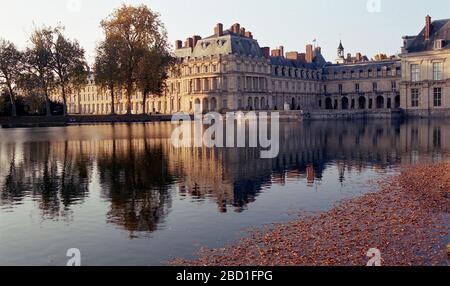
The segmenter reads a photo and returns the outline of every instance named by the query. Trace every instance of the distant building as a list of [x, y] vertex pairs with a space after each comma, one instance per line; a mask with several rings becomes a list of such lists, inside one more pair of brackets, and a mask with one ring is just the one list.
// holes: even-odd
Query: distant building
[[[339, 110], [364, 110], [374, 112], [378, 110], [403, 110], [410, 115], [430, 116], [435, 115], [450, 115], [450, 20], [432, 21], [427, 15], [425, 27], [418, 36], [404, 36], [404, 46], [400, 55], [377, 60], [370, 60], [361, 53], [345, 55], [345, 50], [341, 41], [338, 46], [336, 63], [328, 63], [321, 54], [321, 48], [307, 44], [305, 52], [285, 52], [283, 45], [273, 50], [267, 47], [260, 47], [253, 34], [239, 24], [234, 24], [229, 30], [224, 30], [222, 24], [217, 24], [212, 35], [206, 38], [195, 35], [184, 42], [176, 41], [174, 54], [179, 60], [179, 74], [170, 74], [164, 96], [150, 96], [146, 104], [147, 112], [169, 114], [180, 112], [193, 113], [197, 105], [202, 112], [213, 111], [223, 112], [230, 110], [302, 110], [306, 112]], [[92, 75], [86, 86], [68, 97], [69, 112], [79, 114], [109, 114], [111, 101], [107, 93], [96, 86]], [[115, 109], [117, 113], [126, 113], [126, 102], [123, 92], [118, 91]], [[132, 96], [132, 113], [142, 113], [142, 95], [137, 93]]]

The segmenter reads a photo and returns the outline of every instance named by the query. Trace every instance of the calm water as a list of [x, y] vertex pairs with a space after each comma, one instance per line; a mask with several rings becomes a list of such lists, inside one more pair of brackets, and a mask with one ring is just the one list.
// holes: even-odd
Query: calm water
[[199, 246], [219, 247], [243, 234], [245, 229], [293, 219], [298, 211], [315, 212], [329, 210], [336, 202], [371, 191], [369, 181], [398, 173], [400, 165], [421, 162], [437, 162], [450, 157], [450, 122], [426, 120], [399, 124], [388, 121], [283, 123], [281, 127], [281, 152], [278, 158], [270, 160], [259, 159], [259, 151], [255, 149], [174, 149], [169, 141], [172, 126], [166, 123], [123, 125], [74, 126], [65, 128], [48, 128], [0, 130], [0, 265], [65, 265], [67, 248], [78, 248], [82, 251], [82, 265], [160, 265], [175, 257], [191, 258]]

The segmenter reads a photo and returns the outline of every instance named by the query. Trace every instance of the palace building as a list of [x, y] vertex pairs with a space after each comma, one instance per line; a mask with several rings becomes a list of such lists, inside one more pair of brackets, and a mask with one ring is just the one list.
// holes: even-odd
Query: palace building
[[[196, 107], [200, 107], [202, 112], [214, 111], [221, 112], [239, 110], [300, 110], [307, 113], [322, 112], [349, 111], [354, 110], [371, 112], [386, 111], [402, 111], [408, 115], [417, 116], [450, 115], [450, 19], [434, 21], [427, 15], [424, 29], [416, 36], [405, 36], [401, 54], [383, 59], [371, 60], [359, 53], [354, 56], [345, 53], [343, 43], [339, 44], [335, 63], [327, 62], [322, 55], [320, 46], [307, 45], [304, 52], [286, 52], [282, 46], [272, 50], [268, 47], [261, 47], [251, 32], [236, 24], [225, 30], [222, 24], [217, 24], [211, 36], [204, 38], [196, 35], [183, 41], [176, 41], [174, 54], [179, 60], [179, 72], [171, 74], [167, 81], [165, 94], [161, 96], [149, 96], [145, 109], [150, 113], [171, 114], [178, 112], [193, 113]], [[90, 76], [88, 83], [84, 88], [68, 97], [68, 111], [73, 114], [109, 114], [111, 110], [109, 95], [96, 86], [94, 78]], [[132, 99], [132, 113], [137, 114], [142, 112], [142, 94], [136, 93]], [[118, 92], [115, 112], [126, 113], [126, 101], [124, 93]]]

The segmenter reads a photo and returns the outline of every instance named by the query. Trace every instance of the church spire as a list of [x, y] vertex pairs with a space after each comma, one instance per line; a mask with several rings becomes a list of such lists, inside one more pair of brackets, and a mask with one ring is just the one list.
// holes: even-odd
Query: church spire
[[345, 55], [345, 50], [343, 46], [341, 39], [337, 50], [337, 63], [344, 63]]
[[340, 42], [338, 49], [338, 53], [340, 51], [342, 51], [343, 53], [344, 49], [341, 39]]

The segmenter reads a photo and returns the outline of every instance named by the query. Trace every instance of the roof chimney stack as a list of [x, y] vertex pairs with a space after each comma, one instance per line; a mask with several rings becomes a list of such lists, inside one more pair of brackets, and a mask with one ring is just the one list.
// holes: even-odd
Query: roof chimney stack
[[431, 29], [431, 18], [428, 14], [426, 17], [425, 33], [424, 38], [425, 36], [425, 40], [429, 40], [430, 39]]
[[231, 28], [231, 32], [235, 34], [240, 34], [240, 25], [239, 23], [235, 23]]
[[313, 45], [309, 44], [306, 47], [306, 62], [308, 63], [312, 63], [314, 58], [313, 49]]
[[181, 40], [177, 40], [175, 43], [175, 49], [177, 49], [177, 50], [182, 48], [183, 46], [183, 44]]
[[189, 48], [193, 48], [193, 39], [191, 38], [187, 38], [185, 42], [185, 47]]
[[197, 44], [202, 38], [200, 36], [196, 35], [194, 36], [193, 37], [193, 47], [195, 48]]
[[223, 37], [223, 25], [222, 23], [218, 23], [215, 28], [214, 31], [215, 36], [221, 37], [222, 35]]

